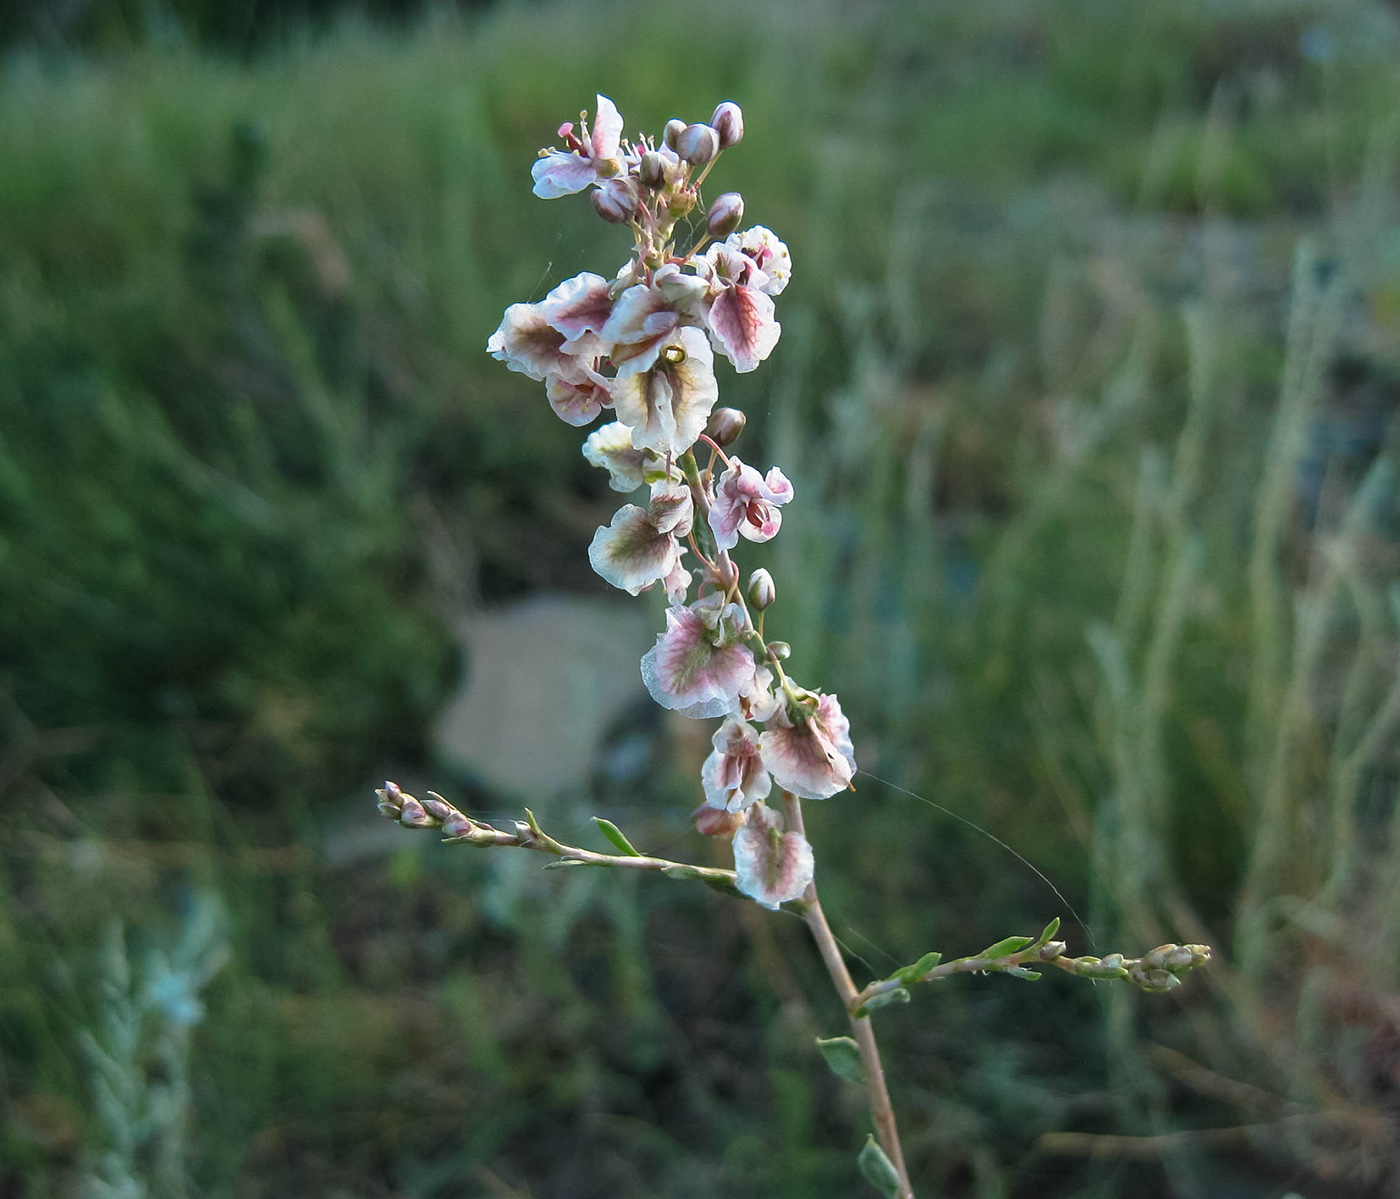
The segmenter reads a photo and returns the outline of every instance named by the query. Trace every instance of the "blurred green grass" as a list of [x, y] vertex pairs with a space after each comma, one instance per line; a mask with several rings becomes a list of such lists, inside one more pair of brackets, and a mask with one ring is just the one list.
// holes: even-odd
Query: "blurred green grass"
[[[799, 679], [841, 691], [864, 767], [979, 824], [1027, 855], [1086, 917], [1100, 952], [1205, 937], [1223, 951], [1211, 979], [1161, 1001], [1047, 981], [971, 980], [920, 997], [884, 1021], [897, 1101], [921, 1193], [954, 1195], [1273, 1194], [1311, 1179], [1360, 1195], [1392, 1178], [1397, 907], [1393, 443], [1400, 252], [1393, 188], [1398, 33], [1382, 4], [1090, 4], [653, 6], [606, 0], [586, 5], [513, 5], [396, 32], [357, 22], [243, 65], [177, 43], [101, 56], [15, 51], [0, 86], [0, 638], [5, 794], [0, 1179], [24, 1197], [90, 1190], [122, 1137], [153, 1154], [140, 1095], [163, 1093], [163, 1066], [138, 1046], [127, 1115], [102, 1114], [79, 1032], [107, 1029], [120, 998], [99, 950], [120, 917], [139, 992], [153, 953], [217, 895], [229, 954], [187, 1051], [191, 1093], [160, 1140], [189, 1179], [148, 1172], [146, 1194], [803, 1196], [852, 1191], [863, 1114], [810, 1051], [841, 1023], [799, 925], [668, 885], [559, 879], [405, 836], [369, 858], [336, 856], [377, 778], [393, 770], [445, 788], [426, 733], [458, 667], [447, 625], [460, 606], [557, 588], [598, 592], [582, 549], [613, 503], [537, 394], [481, 351], [503, 308], [623, 252], [582, 203], [534, 204], [527, 165], [556, 124], [606, 90], [635, 129], [739, 99], [750, 131], [722, 176], [795, 253], [775, 361], [721, 389], [752, 416], [747, 457], [781, 462], [800, 495], [770, 553]], [[871, 778], [808, 817], [837, 931], [872, 977], [933, 947], [962, 952], [1069, 912], [1033, 873], [965, 825]], [[577, 837], [600, 809], [645, 844], [684, 855], [694, 781], [679, 773], [554, 800], [548, 826]], [[1042, 1133], [1157, 1137], [1140, 1160], [1108, 1140], [1039, 1142]], [[1251, 1125], [1207, 1154], [1182, 1130]]]

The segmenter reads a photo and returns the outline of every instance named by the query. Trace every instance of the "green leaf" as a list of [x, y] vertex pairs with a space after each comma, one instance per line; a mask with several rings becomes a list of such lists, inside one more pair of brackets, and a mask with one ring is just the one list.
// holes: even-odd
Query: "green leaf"
[[865, 1076], [859, 1048], [856, 1041], [852, 1037], [839, 1036], [827, 1039], [817, 1038], [816, 1045], [828, 1066], [837, 1077], [861, 1086], [865, 1085]]
[[615, 847], [626, 856], [639, 857], [644, 856], [635, 849], [617, 826], [610, 821], [600, 817], [594, 816], [593, 821], [600, 831], [611, 843]]
[[558, 859], [547, 863], [541, 868], [547, 870], [588, 865], [579, 859], [566, 859]]
[[1008, 967], [1004, 972], [1015, 977], [1031, 981], [1039, 980], [1042, 976], [1040, 972], [1020, 967]]
[[914, 963], [900, 968], [891, 974], [885, 981], [896, 981], [906, 984], [917, 982], [922, 976], [939, 964], [942, 955], [938, 952], [931, 952], [926, 954]]
[[888, 991], [878, 993], [870, 998], [855, 1015], [863, 1016], [876, 1009], [894, 1004], [908, 1003], [911, 997], [909, 991], [901, 986]]
[[894, 1166], [876, 1141], [873, 1135], [868, 1135], [866, 1143], [858, 1155], [858, 1165], [862, 1174], [887, 1199], [899, 1199], [900, 1191], [900, 1181]]
[[1061, 922], [1059, 917], [1054, 917], [1045, 927], [1040, 936], [1036, 939], [1035, 944], [1039, 945], [1043, 945], [1049, 942], [1055, 935], [1058, 931]]
[[1033, 942], [1033, 938], [1024, 936], [1011, 936], [989, 947], [976, 956], [980, 958], [998, 958], [1008, 956], [1017, 952]]

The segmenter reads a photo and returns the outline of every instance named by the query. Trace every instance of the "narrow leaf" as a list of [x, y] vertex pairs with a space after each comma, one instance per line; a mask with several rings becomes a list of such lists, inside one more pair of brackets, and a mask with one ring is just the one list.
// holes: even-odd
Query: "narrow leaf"
[[855, 1015], [863, 1016], [876, 1009], [893, 1004], [900, 1004], [909, 1002], [911, 997], [909, 991], [901, 986], [889, 991], [878, 993], [869, 999]]
[[1033, 938], [1024, 936], [1011, 936], [989, 947], [976, 956], [980, 958], [998, 958], [1008, 956], [1017, 952], [1032, 943]]
[[1040, 972], [1020, 967], [1008, 967], [1004, 972], [1015, 977], [1031, 981], [1039, 980], [1042, 977]]
[[858, 1155], [858, 1165], [863, 1176], [887, 1199], [899, 1199], [900, 1191], [900, 1181], [894, 1166], [876, 1141], [873, 1135], [868, 1135], [866, 1143]]
[[547, 870], [571, 867], [583, 866], [588, 864], [578, 859], [558, 859], [549, 862], [543, 865], [542, 869]]
[[600, 831], [611, 843], [615, 847], [626, 856], [639, 857], [643, 856], [635, 849], [617, 826], [610, 821], [600, 817], [594, 816], [593, 821]]
[[931, 952], [924, 955], [916, 962], [900, 968], [891, 974], [885, 981], [897, 981], [905, 984], [916, 982], [925, 974], [939, 964], [941, 960], [941, 952]]
[[1043, 945], [1049, 942], [1055, 935], [1058, 932], [1061, 922], [1059, 917], [1055, 917], [1047, 925], [1034, 943], [1037, 945]]
[[843, 1080], [864, 1086], [865, 1082], [865, 1075], [858, 1045], [852, 1037], [839, 1036], [827, 1039], [817, 1038], [816, 1044], [826, 1063], [833, 1073]]

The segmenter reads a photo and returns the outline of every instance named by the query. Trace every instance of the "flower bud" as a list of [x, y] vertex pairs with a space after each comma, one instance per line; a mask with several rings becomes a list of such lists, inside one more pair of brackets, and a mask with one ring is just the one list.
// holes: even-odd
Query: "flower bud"
[[695, 166], [703, 166], [712, 160], [719, 151], [719, 137], [715, 130], [708, 125], [702, 124], [693, 124], [686, 127], [677, 137], [675, 148], [679, 156]]
[[727, 447], [735, 442], [742, 433], [746, 423], [746, 416], [741, 410], [728, 407], [717, 408], [712, 414], [706, 429], [707, 435], [720, 447]]
[[742, 140], [744, 129], [742, 112], [738, 104], [727, 100], [716, 107], [709, 123], [715, 129], [719, 139], [719, 150], [725, 150], [737, 144]]
[[721, 239], [736, 231], [743, 219], [744, 205], [742, 197], [738, 192], [722, 193], [712, 204], [709, 211], [707, 226], [709, 235], [714, 238]]
[[791, 647], [789, 643], [782, 641], [768, 641], [767, 646], [770, 659], [777, 661], [787, 660], [791, 653]]
[[686, 123], [678, 118], [673, 118], [666, 124], [663, 135], [663, 144], [673, 150], [677, 148], [678, 140], [687, 127]]
[[775, 585], [770, 573], [763, 567], [752, 572], [747, 585], [747, 596], [749, 604], [756, 611], [763, 611], [774, 603], [776, 598]]
[[1039, 949], [1038, 954], [1040, 960], [1051, 961], [1062, 956], [1066, 950], [1066, 943], [1062, 941], [1049, 941]]
[[740, 812], [732, 812], [705, 804], [695, 810], [692, 814], [692, 819], [697, 831], [706, 836], [724, 836], [731, 835], [744, 824], [744, 815]]
[[386, 781], [384, 788], [377, 790], [378, 802], [377, 807], [381, 814], [391, 819], [397, 820], [402, 808], [403, 794], [397, 783]]
[[425, 811], [437, 821], [446, 821], [455, 811], [451, 805], [440, 797], [430, 792], [431, 798], [421, 801]]
[[444, 820], [441, 831], [446, 839], [464, 838], [474, 830], [475, 826], [473, 822], [461, 812], [454, 810], [450, 816]]
[[419, 829], [437, 827], [439, 822], [427, 813], [421, 802], [412, 796], [404, 795], [402, 804], [398, 819], [402, 827]]
[[627, 180], [619, 178], [610, 180], [592, 193], [592, 201], [595, 209], [602, 218], [610, 223], [619, 224], [625, 223], [632, 218], [636, 210], [637, 198], [631, 185]]
[[655, 151], [648, 151], [642, 155], [638, 168], [638, 178], [645, 187], [655, 190], [663, 186], [665, 182], [665, 165], [660, 154]]

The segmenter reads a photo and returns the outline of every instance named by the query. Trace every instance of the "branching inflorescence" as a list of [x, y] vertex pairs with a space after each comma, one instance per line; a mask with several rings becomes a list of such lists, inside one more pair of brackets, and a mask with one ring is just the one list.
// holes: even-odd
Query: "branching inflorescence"
[[733, 839], [734, 871], [643, 855], [609, 821], [594, 820], [618, 853], [602, 853], [563, 844], [544, 832], [531, 812], [508, 832], [466, 815], [436, 793], [421, 801], [389, 782], [379, 793], [380, 811], [407, 827], [439, 829], [449, 842], [536, 850], [555, 858], [549, 865], [644, 869], [746, 895], [772, 910], [789, 903], [804, 914], [855, 1034], [819, 1043], [836, 1072], [867, 1087], [877, 1136], [860, 1155], [861, 1170], [888, 1196], [907, 1199], [910, 1185], [868, 1013], [880, 1006], [909, 999], [908, 986], [964, 972], [1002, 972], [1029, 979], [1043, 963], [1092, 980], [1126, 980], [1147, 991], [1167, 991], [1210, 956], [1206, 947], [1164, 945], [1139, 959], [1067, 957], [1053, 921], [1039, 937], [1011, 937], [979, 954], [943, 963], [935, 953], [859, 990], [850, 975], [816, 896], [813, 853], [803, 826], [801, 799], [827, 799], [851, 787], [856, 768], [849, 724], [835, 695], [801, 687], [784, 669], [790, 647], [765, 637], [765, 614], [777, 596], [770, 573], [758, 568], [743, 582], [731, 555], [742, 539], [762, 543], [777, 535], [794, 487], [777, 466], [762, 474], [729, 451], [744, 429], [744, 413], [716, 406], [715, 351], [744, 374], [768, 357], [781, 335], [773, 303], [791, 278], [791, 259], [786, 245], [762, 225], [740, 231], [745, 205], [737, 192], [718, 195], [688, 250], [676, 245], [701, 205], [700, 189], [721, 153], [742, 140], [743, 114], [734, 102], [721, 103], [706, 125], [670, 120], [660, 141], [644, 136], [628, 142], [616, 106], [600, 94], [591, 130], [586, 116], [557, 130], [565, 148], [542, 149], [532, 172], [535, 195], [548, 199], [588, 190], [599, 216], [633, 231], [633, 252], [612, 279], [586, 272], [560, 283], [540, 302], [511, 305], [486, 348], [511, 369], [544, 383], [549, 405], [567, 424], [584, 427], [609, 408], [616, 419], [588, 435], [582, 453], [624, 494], [648, 487], [645, 504], [626, 503], [593, 537], [588, 558], [602, 579], [634, 595], [660, 585], [669, 601], [665, 629], [641, 662], [641, 679], [660, 706], [697, 719], [722, 718], [700, 778], [706, 802], [692, 816], [700, 833]]

